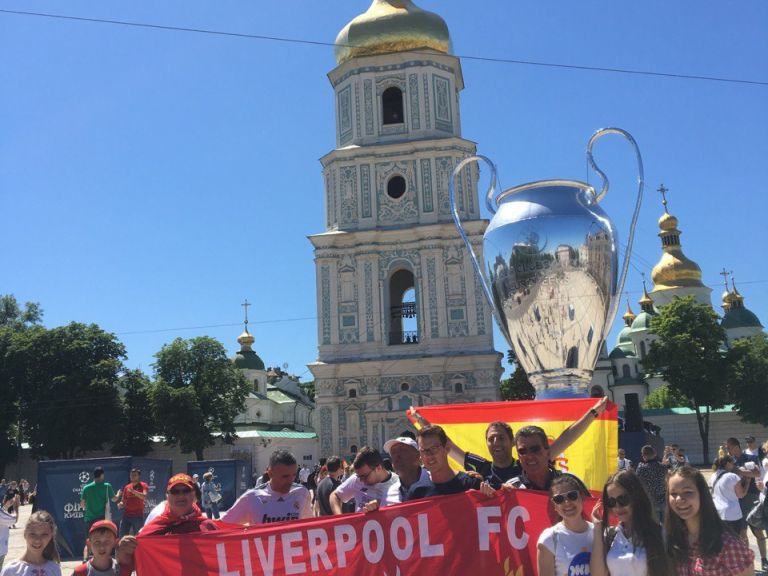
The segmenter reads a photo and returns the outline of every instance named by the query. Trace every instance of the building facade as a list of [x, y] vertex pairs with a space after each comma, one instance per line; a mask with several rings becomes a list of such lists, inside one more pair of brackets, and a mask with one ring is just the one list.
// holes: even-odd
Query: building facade
[[[352, 20], [336, 37], [337, 66], [328, 75], [335, 94], [336, 148], [322, 158], [325, 196], [325, 232], [310, 237], [315, 254], [318, 316], [318, 361], [309, 366], [316, 380], [316, 425], [322, 454], [351, 455], [364, 444], [380, 447], [387, 439], [412, 429], [405, 413], [410, 406], [497, 400], [502, 356], [493, 349], [491, 315], [462, 242], [452, 222], [447, 187], [455, 164], [475, 152], [475, 145], [461, 136], [459, 94], [464, 85], [459, 59], [452, 55], [448, 28], [439, 16], [416, 8], [411, 2], [375, 0], [367, 12]], [[456, 181], [457, 207], [478, 253], [487, 221], [480, 219], [477, 191], [478, 171], [475, 167], [465, 170]]]

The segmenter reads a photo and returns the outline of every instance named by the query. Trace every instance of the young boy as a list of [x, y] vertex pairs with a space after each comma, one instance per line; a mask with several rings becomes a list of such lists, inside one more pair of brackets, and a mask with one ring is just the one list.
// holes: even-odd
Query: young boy
[[118, 528], [111, 520], [101, 520], [93, 523], [89, 532], [87, 543], [93, 554], [92, 558], [86, 563], [80, 565], [73, 571], [73, 576], [120, 576], [120, 568], [117, 562], [113, 557], [113, 553], [118, 541]]

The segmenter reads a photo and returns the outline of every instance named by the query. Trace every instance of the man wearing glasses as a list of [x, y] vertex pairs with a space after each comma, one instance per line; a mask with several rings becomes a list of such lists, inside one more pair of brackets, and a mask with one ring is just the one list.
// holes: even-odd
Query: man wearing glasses
[[[162, 512], [146, 524], [140, 531], [141, 536], [153, 536], [171, 534], [184, 534], [217, 530], [216, 524], [205, 516], [196, 504], [197, 498], [195, 488], [195, 483], [192, 477], [183, 473], [179, 473], [172, 476], [167, 483], [166, 496], [166, 501]], [[121, 538], [118, 545], [117, 555], [121, 574], [130, 574], [134, 569], [134, 555], [138, 542], [135, 535], [126, 535]]]
[[434, 488], [434, 494], [446, 495], [460, 493], [472, 489], [479, 489], [481, 482], [480, 478], [473, 477], [463, 472], [456, 472], [450, 466], [448, 459], [447, 437], [445, 431], [439, 426], [427, 426], [420, 429], [417, 435], [418, 449], [423, 463], [430, 475]]
[[545, 430], [537, 426], [527, 426], [518, 430], [515, 436], [515, 443], [519, 460], [519, 472], [504, 485], [514, 488], [524, 488], [538, 490], [549, 490], [553, 479], [564, 474], [553, 467], [550, 461], [550, 448]]
[[342, 504], [354, 499], [356, 504], [356, 512], [373, 512], [379, 508], [399, 503], [400, 499], [399, 487], [400, 481], [397, 475], [385, 469], [382, 457], [378, 450], [365, 446], [358, 452], [353, 462], [354, 473], [337, 487], [330, 497], [329, 501], [334, 514], [342, 514]]
[[270, 481], [257, 486], [241, 495], [231, 508], [221, 516], [221, 520], [225, 522], [245, 525], [262, 524], [309, 518], [313, 517], [310, 494], [306, 487], [294, 482], [299, 467], [293, 454], [285, 450], [277, 450], [271, 455], [268, 470]]

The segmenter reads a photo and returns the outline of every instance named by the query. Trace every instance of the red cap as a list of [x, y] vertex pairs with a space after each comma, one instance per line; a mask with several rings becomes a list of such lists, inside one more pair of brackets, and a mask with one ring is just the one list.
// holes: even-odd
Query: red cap
[[179, 473], [171, 477], [168, 482], [167, 486], [167, 490], [171, 490], [175, 486], [179, 485], [183, 485], [188, 487], [194, 490], [195, 486], [194, 480], [188, 475], [183, 473]]
[[89, 535], [93, 533], [95, 530], [104, 528], [108, 529], [118, 538], [118, 531], [117, 527], [113, 521], [107, 520], [101, 520], [93, 523], [90, 528]]

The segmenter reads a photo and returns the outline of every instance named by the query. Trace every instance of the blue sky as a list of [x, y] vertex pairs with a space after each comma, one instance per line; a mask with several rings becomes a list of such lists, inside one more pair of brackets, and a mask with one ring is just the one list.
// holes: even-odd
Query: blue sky
[[[127, 344], [128, 365], [150, 372], [154, 353], [176, 337], [214, 336], [234, 352], [242, 325], [242, 301], [248, 297], [256, 350], [268, 365], [289, 364], [289, 371], [310, 378], [305, 366], [317, 353], [315, 277], [309, 234], [324, 231], [320, 157], [335, 146], [332, 90], [325, 75], [335, 66], [332, 47], [328, 47], [0, 13], [0, 196], [3, 215], [0, 236], [4, 255], [0, 292], [42, 303], [47, 327], [74, 321], [95, 322]], [[589, 178], [583, 151], [591, 132], [603, 126], [620, 126], [634, 134], [643, 152], [648, 183], [627, 287], [636, 311], [642, 271], [649, 275], [660, 254], [656, 222], [662, 211], [657, 188], [662, 181], [669, 189], [669, 210], [679, 218], [684, 252], [699, 263], [719, 305], [722, 288], [721, 267], [733, 270], [747, 307], [768, 323], [768, 266], [765, 259], [768, 165], [768, 86], [465, 60], [462, 64], [466, 88], [461, 95], [463, 134], [497, 163], [504, 187], [545, 178]], [[628, 69], [768, 82], [768, 4], [763, 1], [598, 2], [420, 1], [420, 7], [440, 13], [449, 25], [456, 55]], [[369, 1], [131, 0], [0, 0], [0, 10], [17, 10], [331, 42], [346, 22], [369, 7]], [[606, 138], [595, 151], [614, 185], [603, 205], [625, 235], [635, 193], [632, 151], [620, 140]], [[496, 348], [506, 350], [497, 334]]]

